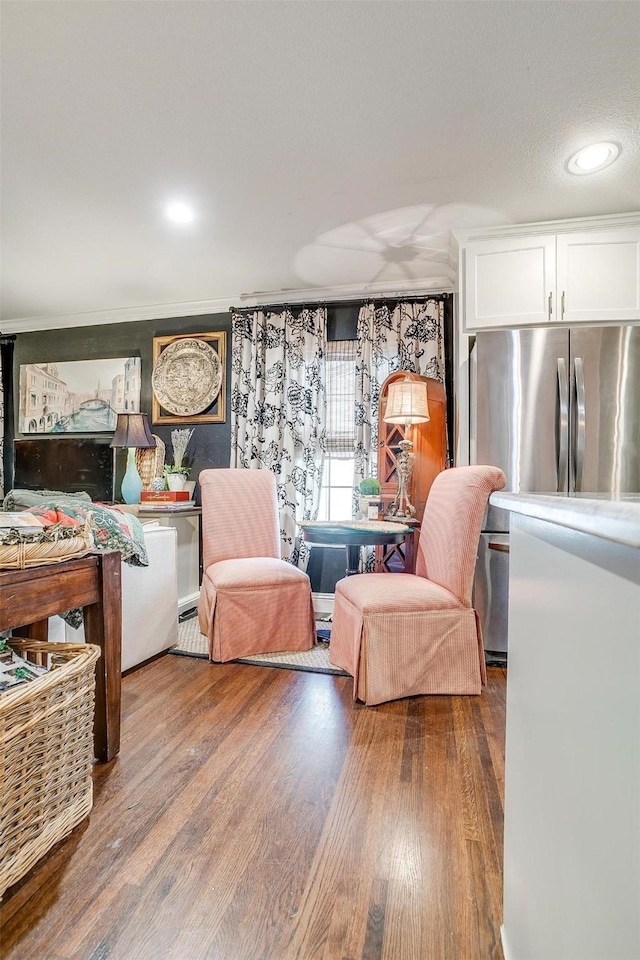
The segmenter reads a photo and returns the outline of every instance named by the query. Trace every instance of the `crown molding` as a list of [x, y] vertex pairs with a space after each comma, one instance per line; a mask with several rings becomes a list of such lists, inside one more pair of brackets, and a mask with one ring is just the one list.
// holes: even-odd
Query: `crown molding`
[[456, 273], [451, 267], [446, 267], [446, 275], [429, 279], [423, 278], [392, 285], [386, 282], [346, 285], [322, 288], [313, 288], [267, 292], [258, 291], [241, 296], [241, 302], [233, 305], [242, 307], [276, 304], [315, 302], [326, 302], [382, 296], [394, 297], [408, 294], [449, 293], [454, 291]]
[[628, 226], [640, 224], [640, 211], [602, 216], [527, 223], [452, 231], [452, 235], [460, 246], [471, 240], [479, 240], [492, 239], [503, 237], [522, 237], [545, 234], [558, 234]]
[[13, 333], [34, 332], [43, 330], [69, 328], [160, 319], [225, 312], [234, 301], [230, 298], [221, 298], [213, 300], [183, 302], [120, 308], [75, 314], [29, 317], [3, 321], [0, 325], [3, 333]]
[[364, 299], [368, 296], [395, 296], [412, 293], [453, 292], [455, 288], [455, 270], [449, 266], [442, 277], [416, 280], [394, 285], [382, 282], [346, 285], [333, 287], [277, 290], [268, 292], [258, 291], [225, 298], [196, 301], [177, 302], [72, 314], [21, 318], [3, 321], [0, 325], [2, 334], [11, 334], [119, 323], [188, 317], [226, 312], [231, 308], [276, 304], [297, 303], [352, 299]]

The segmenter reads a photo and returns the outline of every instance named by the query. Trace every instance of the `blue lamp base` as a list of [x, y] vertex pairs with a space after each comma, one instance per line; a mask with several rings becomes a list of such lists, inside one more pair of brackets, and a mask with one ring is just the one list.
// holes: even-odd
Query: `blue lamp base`
[[143, 485], [135, 463], [135, 447], [128, 447], [127, 467], [121, 486], [121, 493], [123, 501], [127, 504], [135, 504], [139, 503]]

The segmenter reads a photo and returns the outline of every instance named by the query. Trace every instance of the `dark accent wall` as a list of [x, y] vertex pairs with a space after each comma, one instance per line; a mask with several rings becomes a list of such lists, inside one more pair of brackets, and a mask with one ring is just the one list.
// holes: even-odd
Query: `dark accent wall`
[[[2, 390], [2, 404], [4, 412], [4, 437], [13, 437], [13, 428], [14, 416], [12, 382], [13, 359], [15, 336], [4, 336], [0, 335], [0, 386]], [[13, 473], [13, 450], [12, 443], [2, 441], [2, 454], [4, 485], [4, 491], [8, 490]]]
[[[17, 334], [14, 346], [13, 369], [13, 387], [14, 411], [18, 410], [19, 394], [19, 365], [35, 362], [57, 362], [132, 356], [141, 358], [141, 411], [147, 413], [151, 424], [152, 396], [151, 380], [153, 336], [223, 331], [227, 332], [226, 381], [226, 422], [218, 424], [190, 424], [188, 418], [184, 423], [168, 425], [150, 424], [152, 431], [163, 440], [167, 448], [166, 461], [172, 461], [171, 429], [193, 426], [194, 430], [186, 458], [192, 468], [191, 478], [196, 479], [201, 470], [208, 467], [228, 467], [230, 456], [230, 354], [231, 315], [227, 312], [220, 314], [92, 326]], [[11, 411], [7, 410], [6, 439], [9, 448], [15, 435], [16, 416], [9, 416]], [[10, 487], [8, 475], [5, 487]]]
[[352, 303], [348, 304], [327, 304], [327, 340], [348, 340], [357, 338], [357, 324], [360, 307], [360, 303]]
[[307, 573], [310, 579], [312, 592], [330, 594], [335, 592], [335, 586], [338, 580], [345, 576], [347, 559], [345, 547], [328, 547], [317, 545], [311, 545], [310, 554], [307, 569]]

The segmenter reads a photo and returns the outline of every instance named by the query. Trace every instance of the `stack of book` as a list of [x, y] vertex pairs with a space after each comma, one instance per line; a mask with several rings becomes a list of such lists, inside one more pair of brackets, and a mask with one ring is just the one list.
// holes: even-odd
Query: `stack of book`
[[164, 491], [143, 491], [141, 495], [141, 500], [140, 507], [146, 510], [171, 511], [194, 508], [195, 504], [194, 500], [190, 498], [188, 491], [174, 491], [166, 490]]

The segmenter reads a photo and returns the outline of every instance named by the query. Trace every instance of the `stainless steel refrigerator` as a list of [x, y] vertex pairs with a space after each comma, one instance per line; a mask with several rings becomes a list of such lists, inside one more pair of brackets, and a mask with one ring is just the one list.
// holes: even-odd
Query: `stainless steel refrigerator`
[[[501, 466], [507, 477], [506, 491], [633, 499], [640, 495], [640, 325], [546, 328], [478, 332], [471, 356], [470, 415], [471, 462]], [[507, 634], [509, 513], [489, 506], [484, 525], [475, 577], [474, 602], [482, 619], [486, 650], [502, 653], [507, 651]]]

